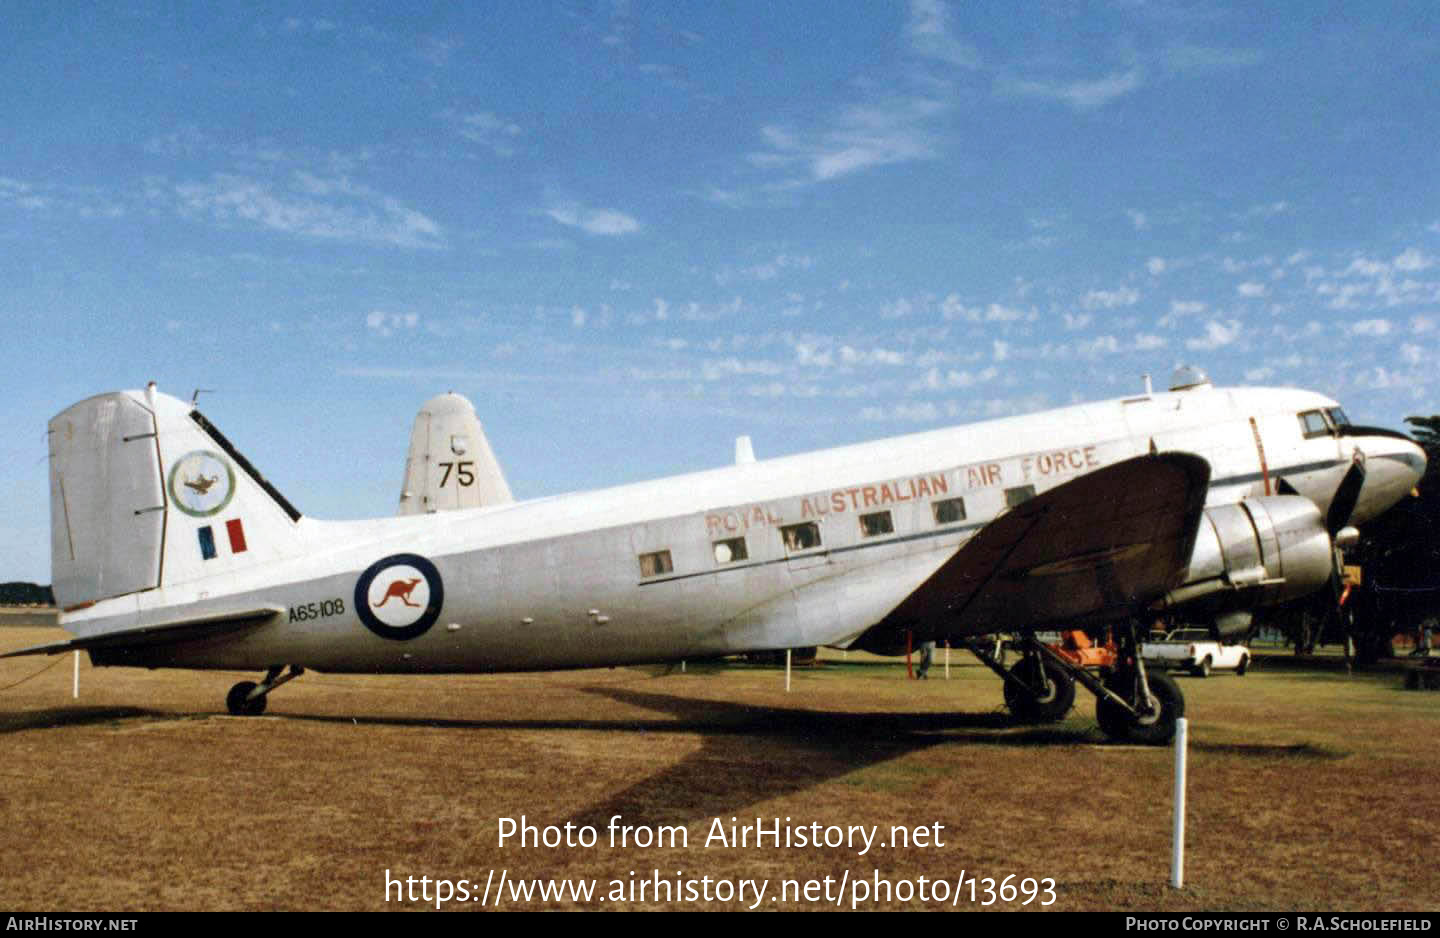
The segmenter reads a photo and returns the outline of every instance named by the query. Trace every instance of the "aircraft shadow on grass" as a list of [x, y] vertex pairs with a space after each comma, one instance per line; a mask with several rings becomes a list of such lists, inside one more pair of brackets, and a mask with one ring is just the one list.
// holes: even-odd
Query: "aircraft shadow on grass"
[[766, 707], [610, 687], [594, 687], [587, 691], [620, 703], [671, 714], [680, 722], [666, 721], [659, 725], [663, 732], [686, 726], [701, 734], [700, 749], [578, 814], [572, 822], [603, 829], [614, 815], [622, 815], [626, 823], [651, 825], [684, 823], [734, 814], [751, 804], [803, 791], [853, 772], [938, 745], [957, 742], [1017, 745], [1042, 745], [1084, 742], [1087, 732], [1057, 727], [1029, 728], [1015, 734], [1013, 721], [1001, 712], [968, 714], [819, 712], [792, 708]]
[[28, 730], [49, 729], [110, 723], [133, 718], [175, 719], [174, 715], [135, 707], [119, 706], [54, 708], [10, 713], [0, 713], [0, 734], [19, 732]]

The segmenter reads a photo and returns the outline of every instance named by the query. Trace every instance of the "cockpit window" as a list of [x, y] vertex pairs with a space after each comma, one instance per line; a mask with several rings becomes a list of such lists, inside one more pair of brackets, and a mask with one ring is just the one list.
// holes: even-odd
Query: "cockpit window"
[[1351, 425], [1351, 422], [1341, 407], [1327, 409], [1325, 412], [1334, 426], [1338, 428]]
[[1298, 415], [1302, 430], [1303, 436], [1307, 439], [1330, 434], [1330, 428], [1324, 416], [1320, 410], [1303, 412]]

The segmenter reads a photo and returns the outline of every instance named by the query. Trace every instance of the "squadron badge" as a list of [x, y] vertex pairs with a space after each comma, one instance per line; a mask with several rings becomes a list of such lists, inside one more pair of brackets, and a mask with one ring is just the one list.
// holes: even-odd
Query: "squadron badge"
[[172, 466], [168, 480], [168, 489], [172, 502], [186, 514], [196, 517], [210, 517], [226, 507], [234, 494], [235, 486], [234, 471], [228, 461], [216, 453], [204, 450], [196, 450], [182, 456]]

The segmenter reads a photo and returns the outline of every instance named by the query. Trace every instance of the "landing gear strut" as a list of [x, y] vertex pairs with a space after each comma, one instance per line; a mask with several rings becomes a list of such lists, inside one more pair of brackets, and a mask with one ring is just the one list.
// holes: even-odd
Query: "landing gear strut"
[[1004, 680], [1004, 695], [1006, 706], [1016, 719], [1026, 722], [1056, 722], [1063, 719], [1073, 706], [1075, 695], [1075, 679], [1063, 663], [1046, 656], [1035, 638], [1027, 636], [1022, 642], [1023, 656], [1013, 667], [1006, 669], [990, 648], [974, 641], [966, 643], [969, 649]]
[[1129, 621], [1119, 631], [1120, 643], [1117, 656], [1117, 665], [1106, 677], [1101, 693], [1097, 693], [1096, 717], [1102, 731], [1113, 740], [1159, 745], [1167, 744], [1174, 736], [1176, 720], [1184, 716], [1185, 704], [1182, 692], [1172, 678], [1161, 672], [1147, 673], [1140, 651], [1134, 621]]
[[227, 695], [226, 704], [230, 714], [236, 716], [259, 716], [265, 711], [268, 693], [280, 685], [300, 676], [304, 673], [303, 667], [293, 665], [282, 675], [285, 666], [274, 666], [268, 669], [266, 676], [259, 684], [248, 681], [239, 682], [232, 687]]
[[1005, 669], [990, 647], [977, 640], [966, 641], [966, 648], [1005, 680], [1004, 691], [1006, 706], [1016, 718], [1033, 722], [1053, 722], [1062, 719], [1073, 705], [1076, 683], [1082, 684], [1096, 696], [1096, 719], [1103, 733], [1112, 740], [1164, 745], [1174, 736], [1176, 720], [1184, 715], [1185, 704], [1182, 692], [1170, 677], [1160, 672], [1147, 673], [1139, 653], [1134, 621], [1117, 628], [1119, 639], [1115, 667], [1102, 669], [1101, 678], [1067, 660], [1029, 634], [1020, 641], [1024, 656], [1011, 669]]

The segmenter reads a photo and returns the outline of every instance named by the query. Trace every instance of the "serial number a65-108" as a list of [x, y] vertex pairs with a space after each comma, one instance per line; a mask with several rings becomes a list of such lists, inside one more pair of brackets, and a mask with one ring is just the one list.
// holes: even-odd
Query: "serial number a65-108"
[[342, 614], [346, 611], [343, 599], [337, 598], [328, 600], [301, 604], [289, 607], [289, 622], [303, 621]]

